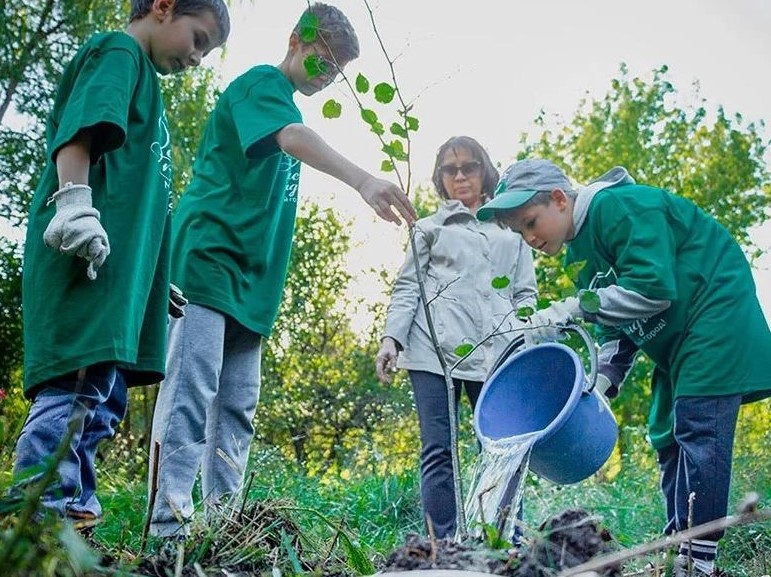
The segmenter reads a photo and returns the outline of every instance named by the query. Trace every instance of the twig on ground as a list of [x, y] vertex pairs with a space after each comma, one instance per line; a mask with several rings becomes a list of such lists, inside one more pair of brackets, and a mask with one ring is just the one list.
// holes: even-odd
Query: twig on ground
[[146, 547], [150, 524], [158, 489], [158, 476], [159, 464], [160, 442], [156, 440], [153, 449], [153, 465], [150, 483], [150, 492], [147, 512], [142, 534], [140, 546], [140, 555], [144, 553]]
[[432, 564], [436, 562], [437, 553], [436, 540], [436, 536], [431, 516], [428, 514], [426, 514], [427, 527], [429, 535], [430, 541], [430, 559]]

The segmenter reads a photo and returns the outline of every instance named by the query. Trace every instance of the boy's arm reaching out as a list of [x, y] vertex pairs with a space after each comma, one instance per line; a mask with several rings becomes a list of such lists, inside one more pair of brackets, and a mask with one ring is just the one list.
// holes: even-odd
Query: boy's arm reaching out
[[359, 192], [363, 199], [374, 209], [378, 216], [387, 221], [402, 224], [399, 215], [408, 223], [413, 223], [417, 217], [416, 213], [404, 191], [389, 181], [375, 177], [347, 159], [331, 147], [314, 131], [303, 124], [294, 123], [288, 125], [276, 133], [275, 137], [278, 145], [283, 151], [304, 163], [341, 181]]

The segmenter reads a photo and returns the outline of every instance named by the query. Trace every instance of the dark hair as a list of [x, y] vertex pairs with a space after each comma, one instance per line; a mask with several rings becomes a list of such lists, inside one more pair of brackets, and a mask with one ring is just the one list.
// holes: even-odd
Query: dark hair
[[317, 42], [324, 46], [330, 51], [330, 55], [338, 62], [349, 62], [357, 58], [360, 53], [358, 37], [350, 21], [341, 10], [336, 7], [320, 2], [316, 2], [308, 7], [302, 14], [292, 33], [297, 33], [302, 40], [301, 29], [307, 26], [311, 15], [313, 15], [318, 36], [313, 42]]
[[[230, 29], [230, 19], [227, 7], [224, 0], [174, 0], [172, 7], [172, 13], [173, 17], [185, 15], [189, 15], [193, 16], [198, 15], [208, 10], [214, 15], [219, 27], [222, 44], [226, 41], [229, 35]], [[153, 4], [153, 0], [131, 0], [131, 9], [129, 20], [131, 22], [143, 17], [149, 13]]]
[[439, 148], [437, 153], [432, 178], [435, 189], [439, 196], [446, 200], [450, 197], [444, 186], [440, 170], [443, 157], [449, 149], [455, 152], [460, 148], [468, 150], [475, 160], [479, 161], [482, 166], [482, 191], [483, 201], [491, 199], [499, 179], [499, 173], [493, 164], [486, 150], [474, 139], [468, 136], [453, 136]]

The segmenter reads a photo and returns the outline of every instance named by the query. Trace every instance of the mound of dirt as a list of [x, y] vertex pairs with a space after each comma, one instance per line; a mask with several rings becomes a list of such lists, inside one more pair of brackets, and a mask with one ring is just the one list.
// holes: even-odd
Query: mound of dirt
[[[457, 543], [449, 539], [433, 540], [413, 535], [408, 536], [405, 545], [391, 553], [382, 572], [441, 569], [482, 572], [515, 577], [549, 577], [562, 570], [579, 565], [599, 555], [611, 552], [613, 540], [609, 532], [599, 524], [598, 519], [582, 509], [569, 509], [548, 520], [539, 527], [538, 533], [523, 542], [519, 548], [500, 550], [491, 549], [479, 540]], [[604, 577], [619, 577], [620, 567], [610, 567], [601, 572]]]

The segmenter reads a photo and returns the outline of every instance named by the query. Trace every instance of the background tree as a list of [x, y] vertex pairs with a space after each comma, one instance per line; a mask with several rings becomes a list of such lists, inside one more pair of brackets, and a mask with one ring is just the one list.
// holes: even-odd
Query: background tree
[[[582, 101], [571, 121], [564, 123], [542, 112], [534, 123], [544, 131], [532, 142], [525, 133], [522, 139], [524, 148], [517, 158], [537, 156], [551, 159], [564, 168], [574, 182], [586, 183], [616, 165], [624, 166], [638, 182], [664, 188], [690, 199], [721, 222], [745, 248], [750, 249], [749, 230], [767, 220], [771, 203], [771, 182], [764, 158], [768, 145], [762, 134], [764, 127], [762, 122], [745, 123], [740, 114], [729, 116], [721, 106], [710, 112], [699, 94], [698, 83], [692, 87], [694, 106], [682, 101], [682, 96], [668, 79], [666, 65], [653, 71], [650, 80], [630, 76], [626, 66], [621, 64], [619, 77], [612, 80], [610, 89], [603, 98]], [[642, 356], [624, 386], [624, 393], [612, 404], [622, 426], [642, 426], [646, 423], [651, 362]], [[562, 298], [573, 289], [561, 266], [562, 254], [555, 257], [538, 256], [536, 263], [541, 297], [547, 301]], [[626, 451], [621, 438], [621, 452]]]
[[[359, 335], [352, 327], [351, 316], [362, 303], [345, 295], [352, 276], [346, 269], [346, 257], [350, 246], [349, 223], [342, 222], [331, 209], [323, 210], [313, 203], [303, 205], [298, 218], [289, 274], [279, 315], [273, 335], [267, 340], [263, 357], [263, 394], [257, 417], [259, 438], [265, 443], [278, 447], [308, 473], [338, 472], [354, 463], [358, 453], [371, 451], [378, 434], [411, 409], [407, 389], [401, 385], [381, 386], [375, 374], [373, 360], [379, 343], [374, 331]], [[397, 449], [392, 438], [387, 441], [395, 454]], [[382, 305], [380, 312], [369, 310], [382, 320]]]

